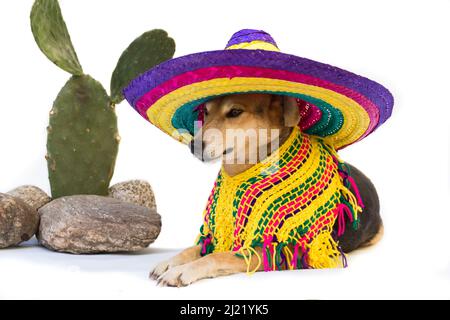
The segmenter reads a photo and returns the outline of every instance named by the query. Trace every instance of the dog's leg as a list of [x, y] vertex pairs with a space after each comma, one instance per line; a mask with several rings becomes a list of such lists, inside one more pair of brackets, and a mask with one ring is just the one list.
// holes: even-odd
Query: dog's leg
[[[345, 253], [350, 253], [358, 249], [372, 245], [378, 242], [382, 237], [384, 229], [383, 228], [383, 223], [380, 214], [380, 203], [377, 192], [375, 187], [368, 177], [363, 174], [360, 170], [349, 164], [347, 164], [350, 168], [351, 175], [354, 179], [359, 189], [365, 207], [360, 217], [360, 223], [359, 228], [355, 230], [352, 223], [349, 219], [346, 223], [345, 233], [339, 238], [339, 243]], [[334, 228], [337, 232], [338, 224], [335, 224]]]
[[[223, 253], [215, 253], [205, 256], [198, 260], [172, 268], [159, 277], [158, 282], [161, 286], [180, 287], [186, 286], [203, 279], [229, 275], [246, 272], [248, 267], [244, 259], [237, 256], [232, 252], [225, 252]], [[258, 271], [264, 270], [257, 257], [253, 256], [250, 265], [250, 270], [254, 270], [258, 267]]]
[[183, 251], [171, 259], [163, 262], [157, 265], [154, 270], [150, 274], [150, 278], [157, 280], [164, 273], [172, 268], [194, 261], [201, 258], [201, 246], [199, 245], [187, 249]]
[[379, 242], [380, 242], [384, 235], [384, 228], [383, 224], [381, 224], [380, 228], [376, 235], [371, 239], [367, 242], [362, 245], [361, 248], [369, 247], [375, 245]]

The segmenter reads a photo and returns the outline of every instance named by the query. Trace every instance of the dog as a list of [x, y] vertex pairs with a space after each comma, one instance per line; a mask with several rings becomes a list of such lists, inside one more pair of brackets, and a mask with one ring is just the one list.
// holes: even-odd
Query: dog
[[[298, 125], [300, 118], [300, 112], [295, 98], [284, 96], [261, 93], [235, 94], [213, 99], [205, 104], [205, 117], [202, 130], [195, 136], [191, 144], [191, 149], [195, 156], [205, 162], [221, 159], [223, 163], [223, 168], [229, 176], [235, 176], [251, 168], [255, 163], [263, 160], [287, 140], [294, 127]], [[213, 253], [205, 256], [201, 256], [201, 247], [198, 245], [185, 250], [171, 259], [157, 265], [150, 275], [152, 279], [157, 280], [159, 285], [178, 287], [186, 286], [203, 279], [236, 274], [245, 272], [250, 268], [256, 268], [258, 272], [263, 270], [254, 256], [248, 264], [233, 252], [225, 252]], [[361, 215], [360, 225], [358, 229], [347, 227], [338, 244], [346, 254], [361, 248], [374, 245], [382, 238], [384, 230], [382, 220], [380, 216], [380, 205], [376, 189], [370, 180], [358, 169], [348, 164], [351, 170], [352, 176], [358, 186], [365, 206]], [[235, 139], [227, 139], [227, 130], [240, 130], [244, 132], [251, 130], [258, 133], [257, 141], [264, 141], [256, 144], [256, 148], [250, 148], [250, 138], [245, 136], [242, 143], [236, 143]], [[256, 252], [261, 253], [261, 248], [255, 248]], [[226, 139], [216, 139], [218, 135]]]

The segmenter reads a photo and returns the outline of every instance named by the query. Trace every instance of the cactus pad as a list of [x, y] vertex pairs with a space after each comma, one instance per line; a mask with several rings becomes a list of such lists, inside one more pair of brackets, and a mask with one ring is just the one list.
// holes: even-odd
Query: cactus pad
[[122, 55], [112, 76], [111, 85], [111, 91], [112, 101], [117, 104], [121, 102], [124, 99], [122, 91], [132, 80], [149, 69], [163, 62], [172, 58], [175, 52], [175, 41], [168, 36], [167, 32], [157, 29], [145, 33], [134, 41], [131, 44]]
[[50, 113], [50, 123], [48, 129], [47, 158], [52, 195], [55, 198], [72, 195], [82, 194], [107, 195], [109, 184], [113, 174], [120, 138], [118, 134], [116, 113], [109, 98], [102, 85], [89, 76], [74, 76], [67, 83], [59, 94]]
[[65, 23], [62, 16], [60, 7], [57, 0], [36, 0], [31, 11], [31, 26], [34, 37], [40, 49], [51, 61], [64, 70], [74, 75], [82, 75], [83, 71], [72, 43]]

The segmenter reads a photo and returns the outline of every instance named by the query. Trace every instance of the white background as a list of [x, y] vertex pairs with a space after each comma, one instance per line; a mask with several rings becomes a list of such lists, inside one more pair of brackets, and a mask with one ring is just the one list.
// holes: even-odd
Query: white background
[[[146, 122], [125, 103], [117, 107], [122, 140], [114, 182], [137, 178], [149, 180], [155, 191], [163, 225], [161, 236], [151, 248], [140, 254], [130, 255], [74, 256], [54, 253], [34, 246], [32, 242], [21, 248], [0, 251], [0, 298], [194, 298], [198, 299], [261, 298], [315, 299], [332, 298], [450, 298], [450, 267], [448, 197], [449, 101], [450, 48], [448, 40], [450, 1], [261, 1], [194, 1], [102, 0], [80, 1], [61, 0], [61, 6], [84, 70], [109, 87], [110, 76], [121, 53], [133, 39], [149, 29], [164, 28], [177, 42], [177, 56], [195, 52], [223, 48], [231, 34], [242, 28], [264, 29], [272, 34], [283, 51], [335, 65], [369, 77], [387, 86], [394, 94], [396, 101], [393, 117], [372, 136], [342, 152], [342, 157], [362, 170], [372, 179], [379, 191], [387, 235], [378, 246], [351, 256], [349, 269], [290, 272], [263, 273], [250, 277], [243, 275], [201, 282], [185, 289], [158, 288], [146, 278], [151, 267], [180, 249], [191, 245], [200, 227], [202, 211], [218, 169], [217, 165], [204, 165], [191, 157], [186, 147], [174, 141]], [[46, 127], [52, 102], [69, 76], [48, 61], [37, 48], [29, 28], [30, 0], [0, 1], [0, 91], [0, 192], [24, 184], [34, 184], [49, 191], [45, 159]]]

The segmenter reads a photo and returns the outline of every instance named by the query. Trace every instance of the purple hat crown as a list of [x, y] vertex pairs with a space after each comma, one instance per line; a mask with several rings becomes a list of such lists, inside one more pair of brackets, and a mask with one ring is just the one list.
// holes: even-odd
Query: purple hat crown
[[272, 44], [276, 47], [278, 47], [275, 41], [270, 34], [262, 30], [247, 29], [243, 29], [235, 33], [231, 38], [226, 47], [227, 48], [231, 47], [231, 46], [243, 43], [247, 43], [255, 41], [261, 41], [266, 42]]

